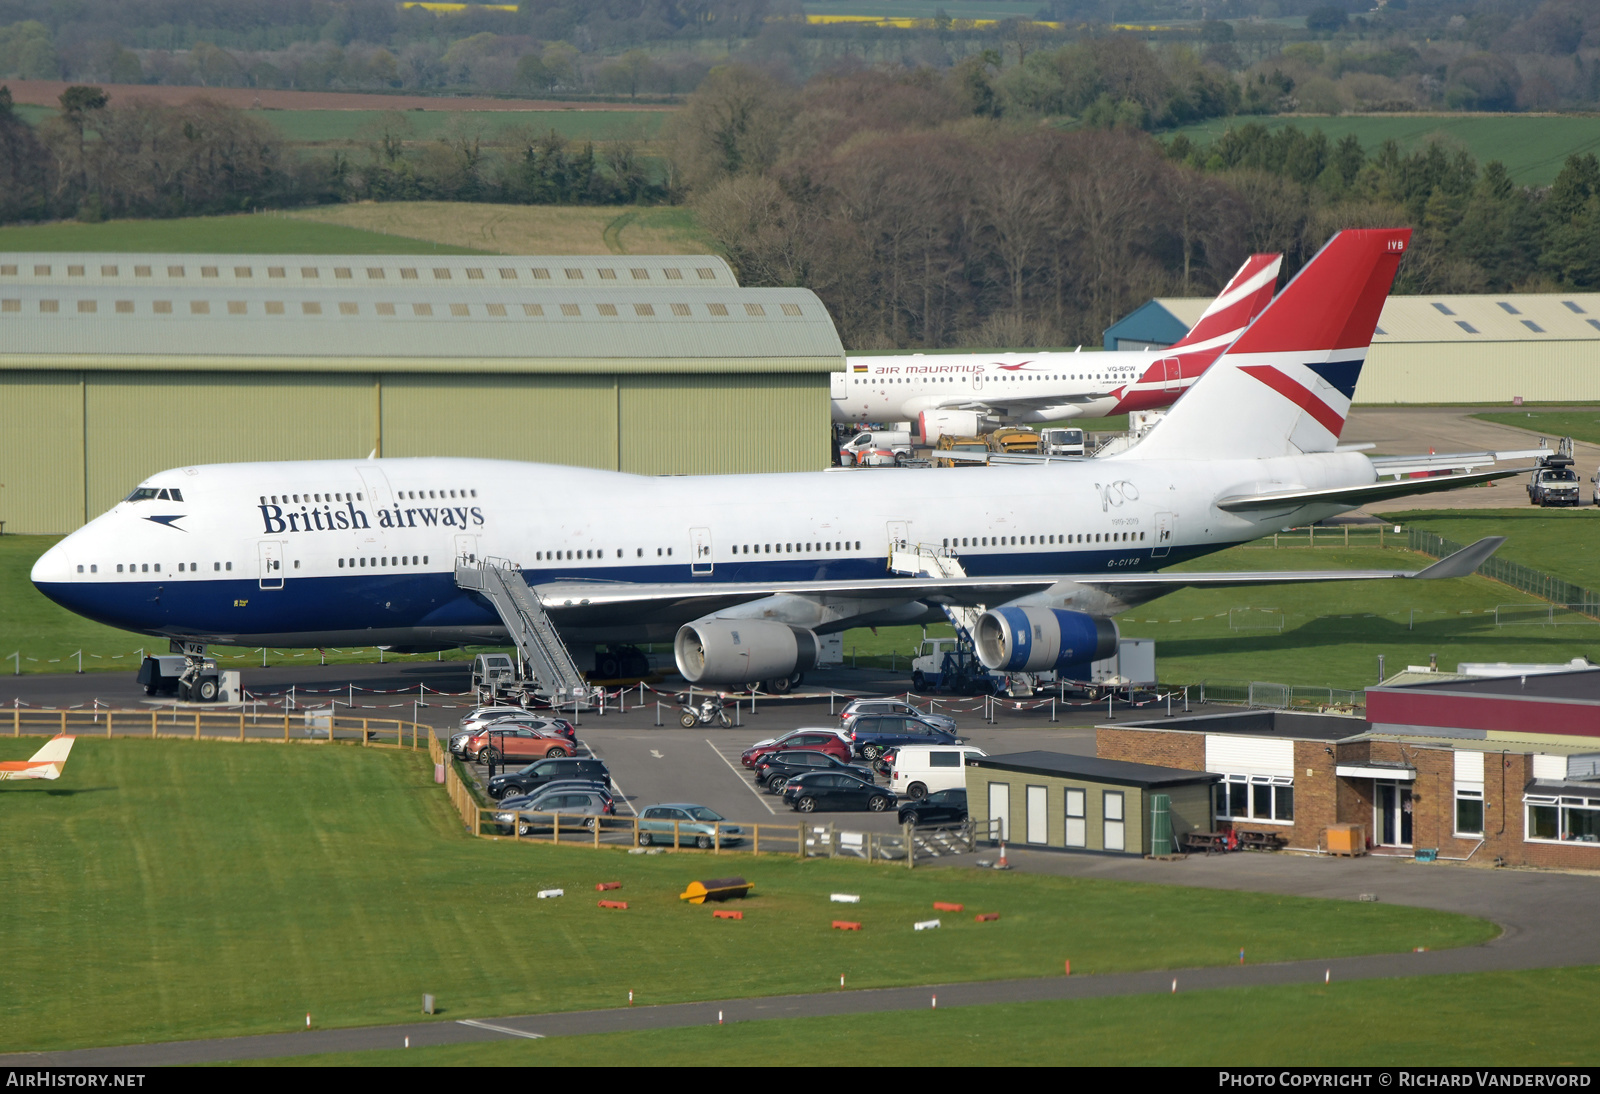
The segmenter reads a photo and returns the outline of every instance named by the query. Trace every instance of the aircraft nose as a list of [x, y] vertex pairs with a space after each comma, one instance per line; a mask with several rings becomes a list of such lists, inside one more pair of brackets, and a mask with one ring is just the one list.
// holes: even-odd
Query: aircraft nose
[[32, 568], [30, 578], [34, 585], [42, 591], [46, 591], [46, 586], [58, 584], [70, 581], [74, 575], [74, 568], [69, 548], [70, 536], [53, 546], [37, 559]]

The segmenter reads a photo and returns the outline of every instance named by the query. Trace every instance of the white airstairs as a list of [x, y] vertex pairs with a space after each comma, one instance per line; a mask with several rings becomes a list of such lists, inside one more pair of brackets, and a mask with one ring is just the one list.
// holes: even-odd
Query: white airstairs
[[556, 705], [589, 699], [592, 690], [551, 622], [538, 597], [523, 579], [520, 567], [506, 559], [492, 558], [475, 559], [463, 556], [456, 559], [455, 576], [458, 587], [480, 593], [494, 607], [518, 651], [520, 678], [534, 681], [535, 689]]

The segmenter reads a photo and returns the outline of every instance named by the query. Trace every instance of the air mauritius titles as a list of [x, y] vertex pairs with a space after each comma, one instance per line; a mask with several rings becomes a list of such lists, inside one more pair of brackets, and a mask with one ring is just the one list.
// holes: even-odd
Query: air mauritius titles
[[[314, 506], [301, 505], [297, 511], [290, 511], [277, 504], [258, 505], [266, 534], [298, 532], [371, 529], [372, 524], [367, 511], [347, 501], [343, 509], [337, 509], [330, 505]], [[396, 507], [376, 509], [376, 521], [379, 528], [453, 527], [465, 529], [484, 525], [485, 519], [479, 507], [402, 508]]]

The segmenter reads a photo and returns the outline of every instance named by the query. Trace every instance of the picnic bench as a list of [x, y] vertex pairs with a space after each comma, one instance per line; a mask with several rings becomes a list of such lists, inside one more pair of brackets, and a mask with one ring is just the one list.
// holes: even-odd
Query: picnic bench
[[1256, 830], [1236, 829], [1237, 845], [1239, 849], [1262, 850], [1273, 851], [1283, 849], [1287, 844], [1287, 838], [1280, 833], [1272, 830]]
[[1202, 852], [1208, 855], [1228, 852], [1228, 833], [1191, 831], [1181, 834], [1182, 848], [1189, 853]]

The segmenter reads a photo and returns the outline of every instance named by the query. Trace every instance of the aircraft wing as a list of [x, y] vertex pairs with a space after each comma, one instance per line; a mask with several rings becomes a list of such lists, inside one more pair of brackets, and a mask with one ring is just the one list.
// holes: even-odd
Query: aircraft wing
[[1526, 473], [1530, 468], [1520, 468], [1413, 479], [1408, 478], [1335, 488], [1274, 491], [1226, 496], [1215, 502], [1218, 508], [1232, 512], [1297, 508], [1309, 504], [1328, 502], [1353, 507], [1371, 502], [1454, 489]]
[[1447, 471], [1473, 471], [1480, 467], [1490, 466], [1501, 460], [1547, 457], [1553, 454], [1549, 448], [1542, 448], [1511, 451], [1492, 451], [1404, 456], [1382, 456], [1368, 457], [1379, 476], [1396, 476]]
[[993, 606], [1059, 586], [1078, 586], [1102, 590], [1115, 596], [1144, 600], [1185, 587], [1221, 587], [1394, 578], [1434, 579], [1472, 574], [1504, 541], [1504, 537], [1487, 537], [1421, 570], [1325, 570], [1047, 574], [995, 578], [886, 575], [882, 578], [761, 583], [653, 583], [555, 582], [532, 587], [556, 621], [593, 625], [618, 620], [688, 621], [764, 598], [787, 596], [822, 601], [880, 601], [887, 604], [919, 600], [956, 606]]

